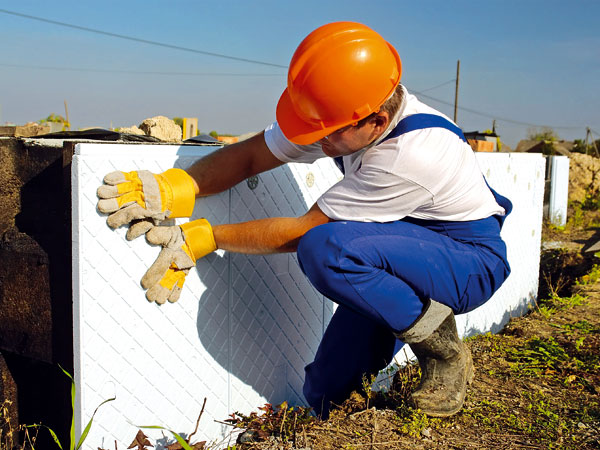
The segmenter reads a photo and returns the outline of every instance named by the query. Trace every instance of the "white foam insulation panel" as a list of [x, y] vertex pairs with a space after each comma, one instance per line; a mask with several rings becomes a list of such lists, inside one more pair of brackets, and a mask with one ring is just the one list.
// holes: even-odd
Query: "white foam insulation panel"
[[463, 336], [489, 331], [497, 332], [507, 323], [510, 318], [522, 315], [537, 296], [538, 288], [545, 174], [545, 160], [541, 154], [503, 153], [476, 153], [478, 162], [490, 186], [499, 193], [510, 199], [513, 204], [513, 212], [506, 218], [501, 234], [507, 244], [509, 264], [512, 270], [510, 276], [490, 300], [480, 307], [468, 314], [457, 316], [457, 325]]
[[[185, 435], [193, 431], [205, 397], [207, 402], [195, 439], [227, 444], [231, 429], [219, 422], [235, 411], [247, 413], [268, 402], [276, 405], [285, 400], [293, 404], [304, 404], [302, 389], [304, 366], [312, 359], [323, 332], [335, 308], [314, 289], [300, 271], [295, 254], [248, 256], [218, 251], [198, 261], [196, 268], [189, 273], [179, 302], [160, 306], [146, 300], [139, 281], [161, 249], [147, 244], [142, 236], [131, 243], [125, 239], [125, 229], [111, 230], [106, 224], [106, 217], [96, 211], [96, 190], [105, 174], [114, 170], [130, 171], [144, 168], [156, 173], [172, 167], [185, 168], [216, 147], [136, 144], [77, 144], [72, 167], [74, 362], [77, 397], [75, 406], [76, 432], [79, 436], [97, 406], [105, 399], [116, 397], [98, 410], [84, 447], [91, 449], [128, 445], [132, 441], [139, 425], [162, 425]], [[514, 211], [506, 221], [503, 234], [508, 243], [512, 275], [493, 298], [481, 308], [457, 319], [462, 335], [499, 329], [511, 315], [520, 315], [537, 292], [545, 159], [535, 154], [477, 154], [481, 166], [491, 186], [514, 201]], [[231, 223], [272, 216], [295, 216], [303, 214], [326, 189], [342, 177], [330, 159], [324, 159], [312, 164], [289, 164], [244, 182], [221, 194], [197, 200], [193, 218], [206, 217], [211, 223]], [[144, 431], [160, 446], [173, 441], [169, 433], [153, 429]]]
[[547, 158], [550, 171], [550, 191], [548, 197], [548, 218], [551, 223], [558, 226], [565, 226], [567, 219], [568, 198], [569, 178], [569, 158], [565, 156], [550, 156]]

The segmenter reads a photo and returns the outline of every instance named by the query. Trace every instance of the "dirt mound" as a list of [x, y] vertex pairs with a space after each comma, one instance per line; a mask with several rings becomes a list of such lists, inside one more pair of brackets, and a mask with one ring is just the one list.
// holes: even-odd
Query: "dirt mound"
[[569, 178], [569, 200], [584, 203], [587, 194], [600, 192], [600, 159], [593, 157], [594, 156], [578, 153], [571, 153], [570, 157]]

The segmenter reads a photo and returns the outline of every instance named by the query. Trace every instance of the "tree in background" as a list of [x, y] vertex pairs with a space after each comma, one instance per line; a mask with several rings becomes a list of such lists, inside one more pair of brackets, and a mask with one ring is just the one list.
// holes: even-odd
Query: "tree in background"
[[63, 124], [63, 128], [62, 126], [63, 131], [68, 128], [70, 128], [70, 125], [63, 116], [55, 114], [56, 113], [52, 113], [44, 119], [41, 119], [37, 122], [40, 124], [49, 123], [59, 123]]
[[213, 130], [213, 131], [210, 132], [209, 135], [215, 138], [218, 138], [219, 134], [217, 132]]
[[179, 117], [175, 117], [172, 119], [174, 123], [178, 125], [182, 130], [183, 132], [183, 118]]
[[598, 152], [600, 151], [600, 139], [593, 141], [589, 144], [586, 144], [586, 141], [581, 139], [574, 139], [574, 146], [571, 151], [585, 154], [589, 154], [593, 156], [598, 156]]
[[554, 147], [552, 143], [559, 140], [559, 137], [553, 129], [549, 127], [543, 127], [539, 128], [536, 127], [528, 129], [528, 139], [534, 141], [543, 142], [542, 149], [542, 153], [549, 155], [554, 154]]
[[528, 134], [527, 136], [529, 140], [542, 141], [555, 141], [560, 140], [558, 136], [552, 128], [548, 127], [544, 127], [538, 128], [534, 127], [528, 129]]

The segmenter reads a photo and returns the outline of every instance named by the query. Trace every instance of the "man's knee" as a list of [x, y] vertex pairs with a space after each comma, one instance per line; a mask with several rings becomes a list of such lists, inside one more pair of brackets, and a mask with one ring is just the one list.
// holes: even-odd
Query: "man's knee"
[[311, 229], [301, 238], [298, 246], [297, 253], [300, 266], [302, 270], [312, 283], [317, 288], [326, 284], [329, 278], [327, 274], [334, 270], [339, 252], [338, 247], [335, 242], [335, 227], [332, 227], [333, 224], [324, 224]]

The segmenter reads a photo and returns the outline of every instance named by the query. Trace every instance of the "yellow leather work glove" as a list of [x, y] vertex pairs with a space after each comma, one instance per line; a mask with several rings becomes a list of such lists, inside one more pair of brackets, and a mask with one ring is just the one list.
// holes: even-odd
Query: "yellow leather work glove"
[[145, 170], [128, 172], [115, 171], [108, 174], [104, 177], [104, 184], [98, 188], [97, 193], [99, 199], [97, 207], [100, 212], [108, 214], [107, 223], [111, 228], [117, 228], [122, 225], [131, 224], [126, 236], [128, 240], [136, 238], [165, 219], [181, 217], [190, 217], [193, 211], [195, 200], [194, 180], [183, 170], [174, 168], [157, 175]]
[[141, 281], [142, 286], [147, 289], [146, 296], [148, 300], [162, 304], [167, 301], [174, 302], [178, 300], [187, 274], [191, 268], [195, 266], [197, 260], [217, 249], [211, 225], [206, 219], [198, 219], [179, 226], [166, 227], [160, 226], [154, 227], [146, 234], [146, 238], [149, 243], [164, 247], [156, 260], [143, 277]]

